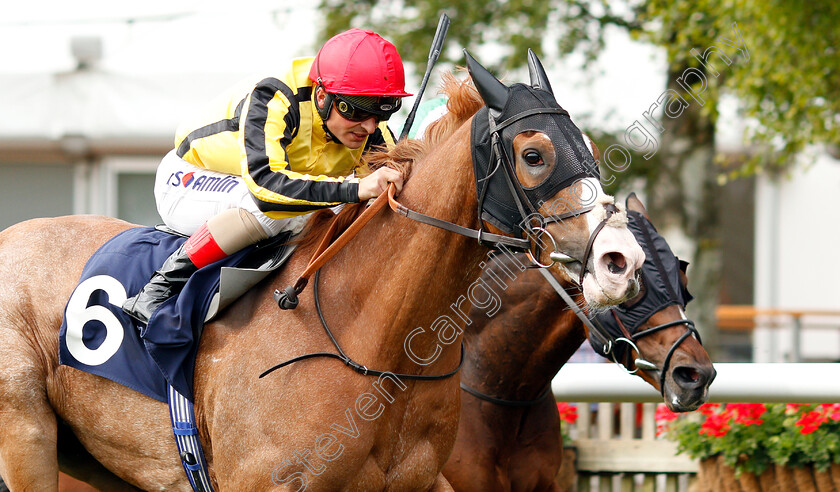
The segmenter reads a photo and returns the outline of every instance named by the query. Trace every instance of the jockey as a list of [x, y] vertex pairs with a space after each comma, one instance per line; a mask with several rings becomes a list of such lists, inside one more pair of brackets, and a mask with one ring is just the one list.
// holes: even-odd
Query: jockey
[[401, 98], [406, 96], [403, 63], [394, 45], [373, 32], [354, 28], [329, 38], [315, 57], [296, 59], [287, 64], [279, 77], [269, 77], [243, 88], [233, 88], [205, 113], [177, 129], [174, 149], [164, 157], [156, 173], [155, 194], [157, 208], [166, 225], [191, 237], [165, 261], [142, 290], [123, 304], [123, 311], [145, 324], [162, 302], [179, 292], [192, 273], [243, 248], [284, 231], [300, 233], [311, 211], [371, 199], [385, 191], [390, 182], [401, 190], [403, 177], [398, 171], [384, 167], [360, 179], [352, 175], [364, 167], [363, 154], [374, 146], [392, 147], [396, 141], [385, 121], [401, 107]]

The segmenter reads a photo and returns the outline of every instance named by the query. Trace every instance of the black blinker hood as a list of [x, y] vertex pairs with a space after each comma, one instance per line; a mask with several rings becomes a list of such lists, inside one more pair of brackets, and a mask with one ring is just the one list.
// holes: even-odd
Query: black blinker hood
[[[536, 55], [529, 51], [530, 85], [519, 83], [507, 87], [482, 67], [467, 53], [467, 65], [474, 82], [486, 104], [473, 118], [471, 130], [472, 156], [477, 191], [482, 208], [480, 217], [507, 233], [521, 237], [523, 223], [528, 215], [534, 212], [559, 191], [585, 176], [600, 179], [598, 167], [580, 132], [564, 109], [557, 103], [543, 68]], [[517, 181], [514, 168], [513, 139], [521, 133], [532, 130], [546, 133], [554, 147], [554, 168], [548, 177], [534, 187], [525, 188]]]

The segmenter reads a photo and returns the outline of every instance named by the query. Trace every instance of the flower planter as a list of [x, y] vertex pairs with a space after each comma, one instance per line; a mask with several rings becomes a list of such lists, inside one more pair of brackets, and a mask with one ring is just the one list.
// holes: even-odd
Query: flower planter
[[697, 481], [697, 492], [840, 492], [840, 465], [832, 465], [828, 470], [820, 472], [810, 466], [796, 468], [773, 465], [758, 476], [748, 472], [744, 472], [737, 476], [734, 469], [723, 462], [723, 457], [716, 456], [701, 460]]

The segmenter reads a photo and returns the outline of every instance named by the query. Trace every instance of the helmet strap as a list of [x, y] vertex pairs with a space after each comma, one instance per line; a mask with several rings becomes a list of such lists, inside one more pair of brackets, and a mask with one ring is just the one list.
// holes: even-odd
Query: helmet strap
[[[315, 98], [314, 102], [316, 106], [318, 112], [321, 118], [324, 122], [328, 119], [331, 111], [334, 100], [334, 95], [326, 91], [325, 87], [321, 84], [319, 79], [317, 86], [316, 84]], [[325, 100], [323, 106], [318, 106], [317, 100], [318, 102], [317, 89], [320, 88], [325, 95]]]
[[[316, 91], [313, 92], [313, 104], [315, 104], [317, 110], [322, 120], [322, 127], [326, 135], [328, 140], [339, 142], [341, 141], [329, 130], [326, 122], [329, 117], [335, 98], [333, 94], [327, 92], [322, 83], [321, 85], [319, 78], [319, 82], [316, 86]], [[318, 105], [317, 89], [320, 88], [325, 93], [325, 99], [323, 107], [319, 106]]]

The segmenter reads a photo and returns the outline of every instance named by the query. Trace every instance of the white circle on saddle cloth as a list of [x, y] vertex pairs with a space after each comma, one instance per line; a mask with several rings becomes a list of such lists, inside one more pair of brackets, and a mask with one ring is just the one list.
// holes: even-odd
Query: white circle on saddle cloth
[[191, 235], [209, 219], [228, 209], [241, 208], [255, 216], [266, 233], [272, 237], [283, 231], [292, 231], [295, 235], [302, 230], [308, 219], [308, 215], [282, 219], [269, 218], [260, 211], [242, 177], [221, 173], [196, 166], [181, 159], [173, 149], [162, 160], [157, 170], [154, 191], [158, 212], [167, 226], [183, 234]]

